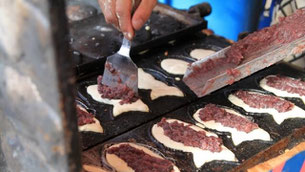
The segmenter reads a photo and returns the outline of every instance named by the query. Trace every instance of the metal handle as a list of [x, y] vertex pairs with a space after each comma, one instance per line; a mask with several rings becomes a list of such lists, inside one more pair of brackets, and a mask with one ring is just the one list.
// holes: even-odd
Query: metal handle
[[117, 52], [122, 55], [130, 58], [130, 57], [129, 53], [130, 55], [131, 42], [127, 39], [124, 37], [122, 43], [120, 50]]
[[189, 8], [188, 13], [196, 15], [200, 17], [204, 17], [209, 15], [211, 13], [212, 9], [211, 5], [208, 3], [200, 3], [202, 4], [198, 4], [193, 6]]
[[[119, 51], [117, 52], [122, 55], [130, 58], [130, 56], [131, 42], [129, 40], [124, 37], [123, 38], [123, 39], [121, 47]], [[132, 13], [130, 14], [134, 15], [133, 14], [140, 4], [141, 2], [141, 0], [132, 0]]]
[[122, 44], [122, 46], [127, 47], [129, 50], [131, 46], [131, 42], [127, 39], [124, 37]]

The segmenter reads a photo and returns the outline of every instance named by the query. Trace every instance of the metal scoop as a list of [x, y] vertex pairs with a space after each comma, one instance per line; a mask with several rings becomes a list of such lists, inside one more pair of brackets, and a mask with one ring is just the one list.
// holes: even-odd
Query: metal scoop
[[138, 91], [138, 69], [137, 67], [130, 57], [130, 52], [131, 42], [124, 37], [123, 40], [120, 50], [115, 54], [108, 57], [106, 62], [105, 65], [103, 77], [102, 82], [102, 84], [112, 87], [116, 87], [120, 84], [124, 84], [129, 88], [133, 90], [137, 95]]
[[[225, 57], [225, 53], [230, 47], [224, 49], [201, 60], [194, 62], [187, 70], [184, 76], [183, 81], [198, 97], [202, 97], [210, 93], [227, 85], [233, 84], [234, 82], [246, 77], [273, 64], [278, 62], [288, 56], [304, 52], [305, 42], [305, 36], [290, 43], [280, 45], [276, 46], [270, 47], [266, 50], [252, 56], [243, 61], [240, 65], [236, 65], [229, 63], [224, 64], [216, 66], [212, 70], [205, 72], [199, 72], [201, 67], [203, 63], [205, 63], [209, 60], [215, 60], [220, 59]], [[238, 72], [237, 76], [233, 76], [228, 74], [228, 70], [232, 70]]]

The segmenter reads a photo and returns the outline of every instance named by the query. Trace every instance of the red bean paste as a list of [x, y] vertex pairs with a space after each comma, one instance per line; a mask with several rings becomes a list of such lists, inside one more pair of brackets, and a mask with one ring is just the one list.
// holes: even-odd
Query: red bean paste
[[271, 87], [294, 94], [298, 94], [301, 96], [305, 96], [305, 82], [304, 82], [299, 79], [294, 79], [294, 78], [277, 75], [278, 76], [270, 76], [265, 79], [267, 80], [266, 84]]
[[[205, 62], [200, 64], [201, 65], [195, 66], [194, 66], [192, 70], [194, 71], [190, 74], [189, 73], [189, 77], [193, 77], [197, 75], [197, 74], [201, 74], [207, 72], [212, 71], [216, 68], [225, 64], [226, 63], [227, 63], [225, 58], [219, 58], [215, 59], [209, 59]], [[217, 72], [216, 70], [215, 72]]]
[[258, 125], [255, 123], [246, 118], [241, 117], [237, 115], [230, 113], [226, 111], [222, 108], [215, 106], [217, 105], [211, 104], [209, 104], [199, 111], [199, 116], [202, 121], [209, 121], [213, 120], [216, 122], [220, 123], [224, 126], [228, 127], [235, 128], [240, 131], [242, 131], [248, 133], [258, 128]]
[[131, 146], [128, 144], [121, 144], [121, 145], [117, 147], [113, 147], [107, 150], [108, 155], [109, 154], [114, 154], [126, 162], [128, 166], [134, 170], [136, 172], [170, 172], [173, 170], [173, 166], [172, 162], [168, 160], [155, 157], [148, 154], [144, 152], [144, 151]]
[[235, 82], [235, 79], [234, 78], [230, 78], [230, 79], [226, 81], [226, 84], [231, 85]]
[[86, 111], [85, 111], [78, 106], [76, 106], [77, 117], [78, 121], [78, 126], [80, 126], [88, 124], [95, 123], [94, 119], [94, 115]]
[[157, 124], [158, 126], [163, 128], [164, 132], [164, 134], [170, 138], [171, 139], [177, 142], [183, 143], [183, 145], [188, 146], [196, 147], [204, 150], [208, 150], [212, 152], [219, 152], [223, 149], [221, 149], [222, 141], [221, 139], [213, 136], [207, 136], [205, 131], [197, 131], [191, 128], [191, 124], [187, 125], [180, 123], [176, 121], [170, 123], [166, 121], [166, 118], [162, 118], [162, 120]]
[[129, 88], [126, 84], [122, 84], [120, 83], [116, 86], [118, 87], [111, 87], [102, 84], [102, 77], [100, 74], [97, 79], [98, 87], [98, 91], [101, 95], [102, 98], [113, 99], [121, 99], [120, 104], [129, 104], [134, 102], [138, 100], [139, 98], [133, 90]]
[[243, 59], [248, 57], [259, 51], [261, 51], [271, 47], [291, 42], [297, 39], [305, 36], [305, 9], [300, 9], [293, 14], [287, 17], [280, 19], [279, 23], [263, 29], [259, 31], [253, 33], [249, 35], [243, 39], [232, 45], [232, 46], [225, 54], [228, 62], [236, 64], [240, 64]]
[[279, 23], [250, 34], [246, 37], [244, 39], [240, 40], [232, 45], [225, 54], [224, 57], [214, 59], [210, 59], [203, 63], [198, 66], [193, 66], [193, 72], [188, 77], [195, 77], [201, 73], [220, 73], [216, 71], [225, 70], [221, 68], [229, 69], [238, 65], [245, 59], [274, 46], [278, 46], [282, 44], [289, 43], [297, 39], [305, 36], [305, 9], [301, 9], [289, 16], [281, 19]]
[[226, 71], [227, 75], [229, 75], [234, 77], [238, 77], [241, 73], [238, 69], [229, 69]]
[[272, 108], [276, 109], [279, 113], [290, 111], [294, 106], [295, 105], [288, 101], [275, 96], [262, 94], [257, 93], [253, 93], [246, 91], [238, 91], [233, 94], [244, 101], [243, 102], [250, 106], [250, 107], [255, 108], [261, 109]]

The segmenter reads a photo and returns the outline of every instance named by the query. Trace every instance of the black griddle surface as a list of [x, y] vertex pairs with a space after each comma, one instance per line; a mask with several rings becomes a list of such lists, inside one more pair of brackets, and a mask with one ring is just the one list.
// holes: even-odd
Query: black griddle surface
[[[90, 58], [96, 59], [108, 56], [118, 51], [122, 42], [123, 34], [116, 29], [112, 26], [106, 23], [103, 14], [100, 14], [80, 21], [75, 22], [70, 25], [70, 44], [73, 50], [77, 51], [86, 56]], [[132, 51], [139, 48], [142, 44], [153, 40], [158, 38], [162, 36], [169, 35], [183, 29], [187, 27], [186, 25], [180, 22], [169, 16], [153, 12], [150, 18], [142, 28], [138, 31], [136, 31], [136, 35], [132, 42]], [[146, 29], [149, 28], [149, 30]]]
[[[170, 96], [162, 97], [152, 101], [150, 98], [150, 91], [146, 90], [139, 90], [139, 95], [144, 103], [148, 105], [150, 112], [129, 112], [123, 113], [117, 117], [113, 117], [112, 112], [113, 106], [97, 102], [91, 98], [91, 96], [86, 93], [86, 87], [93, 84], [96, 84], [96, 75], [89, 80], [83, 82], [79, 84], [78, 89], [79, 97], [88, 105], [93, 109], [96, 110], [96, 116], [99, 121], [101, 121], [101, 125], [103, 126], [105, 134], [99, 134], [88, 132], [82, 134], [83, 148], [87, 148], [124, 132], [131, 129], [170, 111], [190, 102], [191, 100], [185, 97], [178, 97]], [[169, 85], [176, 85], [172, 82], [166, 80], [170, 80], [168, 78], [156, 71], [149, 69], [143, 69], [152, 75], [159, 80], [163, 81]]]
[[[260, 114], [248, 113], [230, 103], [227, 96], [234, 91], [242, 89], [247, 90], [255, 90], [268, 93], [259, 87], [258, 82], [264, 77], [268, 75], [280, 74], [291, 77], [305, 79], [305, 73], [304, 71], [291, 66], [285, 63], [281, 63], [270, 67], [244, 79], [230, 86], [228, 86], [196, 101], [169, 113], [163, 117], [176, 119], [195, 124], [195, 120], [191, 117], [198, 109], [209, 103], [213, 103], [219, 105], [228, 107], [237, 110], [242, 114], [251, 117], [259, 126], [259, 127], [267, 131], [270, 135], [272, 139], [271, 141], [261, 141], [257, 140], [244, 142], [237, 146], [234, 146], [229, 133], [214, 131], [217, 135], [223, 139], [225, 146], [234, 152], [239, 162], [214, 161], [207, 163], [200, 169], [198, 171], [227, 171], [237, 166], [244, 161], [274, 144], [286, 136], [290, 135], [295, 129], [304, 127], [305, 119], [287, 119], [280, 125], [276, 124], [270, 115], [266, 114]], [[191, 153], [186, 153], [179, 151], [175, 151], [168, 148], [157, 142], [152, 136], [150, 131], [152, 126], [156, 123], [161, 120], [162, 116], [156, 119], [138, 127], [92, 148], [84, 152], [84, 155], [88, 156], [95, 155], [101, 155], [104, 149], [104, 145], [115, 143], [130, 141], [145, 144], [156, 148], [167, 157], [174, 160], [174, 162], [182, 172], [197, 171], [194, 166]], [[288, 99], [304, 110], [305, 106], [300, 99], [294, 98], [290, 98]], [[100, 158], [102, 156], [96, 156]]]
[[[158, 4], [154, 10], [146, 24], [138, 31], [136, 31], [136, 35], [132, 42], [131, 53], [134, 54], [153, 47], [158, 47], [162, 44], [164, 44], [173, 39], [197, 32], [207, 27], [207, 22], [194, 14], [190, 14], [185, 11], [176, 10], [165, 5]], [[79, 65], [84, 64], [93, 60], [107, 57], [118, 51], [121, 45], [123, 35], [112, 26], [106, 23], [103, 14], [99, 14], [80, 21], [73, 22], [69, 25], [70, 35], [69, 34], [70, 41], [71, 53], [74, 55], [79, 54], [74, 61]], [[206, 6], [206, 14], [209, 10], [209, 6]]]
[[[141, 112], [128, 112], [120, 115], [114, 118], [112, 114], [113, 105], [106, 105], [93, 100], [90, 95], [87, 94], [86, 89], [88, 85], [96, 84], [96, 77], [103, 72], [103, 64], [99, 64], [100, 69], [94, 73], [90, 73], [80, 78], [77, 84], [78, 96], [83, 102], [96, 111], [96, 117], [101, 123], [104, 129], [104, 134], [98, 134], [90, 132], [82, 132], [81, 137], [82, 137], [83, 149], [86, 149], [116, 136], [147, 122], [194, 101], [198, 98], [194, 95], [182, 81], [182, 75], [171, 75], [164, 71], [160, 67], [160, 62], [162, 59], [170, 57], [179, 59], [178, 54], [184, 54], [193, 46], [197, 48], [202, 46], [204, 48], [213, 47], [215, 51], [229, 45], [229, 43], [224, 39], [213, 36], [206, 36], [203, 34], [198, 34], [191, 39], [185, 38], [185, 40], [176, 41], [174, 44], [169, 44], [163, 47], [146, 53], [141, 55], [137, 55], [132, 57], [138, 66], [154, 76], [158, 80], [162, 81], [168, 85], [175, 86], [181, 90], [186, 95], [183, 97], [165, 96], [152, 101], [150, 98], [150, 90], [139, 90], [139, 94], [141, 97], [143, 102], [148, 105], [150, 111], [149, 113]], [[89, 65], [82, 67], [86, 69], [91, 68], [95, 69], [96, 68]], [[181, 78], [181, 80], [177, 82], [176, 77]], [[164, 55], [165, 50], [168, 54], [168, 56]], [[187, 58], [184, 55], [183, 58]], [[94, 62], [92, 65], [95, 66]]]

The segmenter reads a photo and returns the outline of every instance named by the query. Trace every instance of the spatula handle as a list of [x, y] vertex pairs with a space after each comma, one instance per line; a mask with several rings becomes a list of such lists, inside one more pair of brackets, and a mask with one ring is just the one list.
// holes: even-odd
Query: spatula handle
[[130, 58], [130, 57], [129, 53], [130, 55], [131, 42], [127, 39], [124, 37], [122, 43], [121, 47], [118, 53], [121, 55], [125, 56]]

